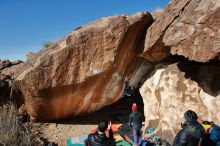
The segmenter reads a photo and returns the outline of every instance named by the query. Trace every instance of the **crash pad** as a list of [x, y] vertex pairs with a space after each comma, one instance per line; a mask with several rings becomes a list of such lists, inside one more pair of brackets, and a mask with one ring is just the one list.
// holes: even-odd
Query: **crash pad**
[[68, 138], [67, 141], [67, 146], [84, 146], [84, 142], [88, 137], [88, 135], [85, 135], [81, 136], [72, 138]]

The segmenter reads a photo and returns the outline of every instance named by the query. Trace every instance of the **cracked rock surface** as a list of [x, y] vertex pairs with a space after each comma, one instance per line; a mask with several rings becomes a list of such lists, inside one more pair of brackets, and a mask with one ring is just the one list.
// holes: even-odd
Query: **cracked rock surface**
[[181, 55], [192, 60], [201, 62], [205, 62], [209, 61], [213, 59], [219, 59], [220, 51], [220, 28], [219, 30], [220, 22], [220, 0], [172, 0], [169, 4], [163, 11], [156, 19], [147, 32], [145, 43], [145, 47], [143, 55], [145, 58], [151, 62], [156, 62], [161, 60], [169, 55], [169, 53], [176, 55]]

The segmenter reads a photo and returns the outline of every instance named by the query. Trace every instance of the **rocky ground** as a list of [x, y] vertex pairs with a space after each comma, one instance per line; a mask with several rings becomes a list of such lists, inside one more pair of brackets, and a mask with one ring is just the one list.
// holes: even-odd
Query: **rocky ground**
[[33, 129], [35, 132], [35, 134], [39, 136], [42, 144], [43, 145], [49, 142], [53, 142], [59, 145], [60, 146], [65, 146], [67, 138], [75, 137], [87, 134], [91, 131], [89, 130], [96, 128], [96, 125], [88, 124], [83, 125], [77, 124], [66, 124], [48, 123], [36, 123], [33, 125]]

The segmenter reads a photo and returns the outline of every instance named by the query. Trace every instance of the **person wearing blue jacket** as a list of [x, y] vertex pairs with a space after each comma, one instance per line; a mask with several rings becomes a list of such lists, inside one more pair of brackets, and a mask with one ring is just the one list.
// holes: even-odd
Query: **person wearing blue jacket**
[[220, 146], [220, 127], [214, 123], [212, 122], [207, 121], [203, 121], [202, 124], [207, 126], [207, 125], [211, 126], [205, 129], [206, 130], [206, 134], [204, 138], [203, 138], [201, 142], [201, 146]]

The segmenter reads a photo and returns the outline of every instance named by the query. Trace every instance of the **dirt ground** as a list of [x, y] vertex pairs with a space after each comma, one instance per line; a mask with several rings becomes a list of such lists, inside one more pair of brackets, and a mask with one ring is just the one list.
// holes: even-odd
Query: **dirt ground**
[[46, 123], [40, 124], [42, 123], [36, 123], [35, 125], [34, 123], [35, 134], [39, 136], [41, 140], [41, 144], [44, 145], [45, 145], [49, 142], [53, 142], [58, 145], [61, 146], [65, 146], [67, 138], [70, 138], [84, 135], [89, 133], [91, 129], [97, 128], [96, 127], [96, 125], [92, 125], [86, 124], [88, 125], [70, 124], [64, 124], [50, 123]]

